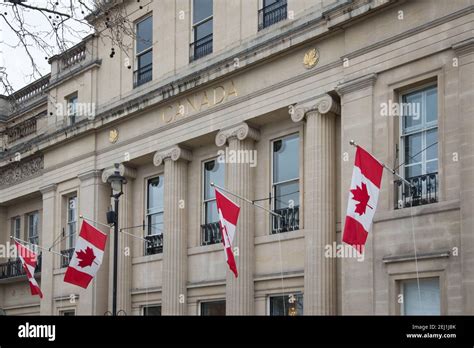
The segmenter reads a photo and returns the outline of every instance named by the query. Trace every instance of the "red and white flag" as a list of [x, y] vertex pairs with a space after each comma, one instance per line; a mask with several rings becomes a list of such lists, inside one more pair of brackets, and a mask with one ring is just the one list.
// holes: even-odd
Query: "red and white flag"
[[34, 277], [35, 270], [37, 263], [37, 254], [28, 248], [19, 243], [15, 239], [15, 244], [17, 249], [18, 255], [21, 261], [22, 265], [25, 270], [29, 283], [32, 295], [38, 295], [43, 299], [43, 295], [39, 286], [37, 282]]
[[106, 244], [107, 236], [103, 233], [89, 224], [84, 220], [78, 237], [73, 255], [65, 274], [64, 281], [79, 286], [86, 289], [96, 274], [102, 262], [104, 252]]
[[376, 208], [382, 179], [383, 165], [361, 147], [357, 146], [355, 161], [355, 165], [353, 171], [344, 230], [343, 237], [344, 242], [351, 245], [360, 252], [362, 253], [372, 223]]
[[238, 273], [236, 264], [232, 248], [232, 243], [235, 235], [238, 218], [240, 211], [240, 207], [223, 194], [217, 189], [215, 188], [216, 203], [219, 216], [220, 224], [220, 228], [227, 262], [232, 272], [234, 273], [235, 277], [238, 277]]

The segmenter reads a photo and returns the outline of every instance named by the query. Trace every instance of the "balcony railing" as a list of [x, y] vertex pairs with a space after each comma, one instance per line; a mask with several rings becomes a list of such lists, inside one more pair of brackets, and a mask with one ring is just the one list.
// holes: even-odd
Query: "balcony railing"
[[155, 235], [149, 235], [144, 238], [148, 241], [146, 242], [145, 243], [145, 255], [149, 255], [158, 254], [163, 252], [163, 234], [157, 234]]
[[213, 34], [210, 34], [190, 44], [190, 62], [191, 62], [212, 53], [213, 49]]
[[219, 222], [213, 222], [215, 223], [210, 223], [202, 225], [201, 224], [202, 241], [202, 245], [208, 245], [220, 243], [222, 242], [222, 235], [220, 230], [220, 226]]
[[261, 30], [270, 26], [287, 18], [287, 1], [285, 0], [283, 1], [278, 1], [264, 7], [258, 11], [258, 30]]
[[60, 252], [62, 256], [61, 259], [61, 268], [69, 267], [68, 266], [69, 264], [71, 259], [72, 259], [75, 248], [71, 248], [69, 249], [63, 250]]
[[12, 94], [12, 99], [16, 106], [16, 108], [20, 107], [26, 103], [40, 96], [46, 96], [47, 89], [50, 81], [50, 73], [32, 83], [31, 84]]
[[69, 68], [78, 63], [86, 59], [86, 45], [85, 43], [81, 43], [74, 47], [64, 53], [63, 54], [61, 59], [62, 63], [62, 68], [65, 69]]
[[406, 179], [413, 185], [410, 187], [401, 180], [394, 181], [395, 195], [395, 209], [401, 209], [401, 208], [417, 206], [434, 203], [438, 202], [438, 172], [417, 176]]
[[36, 132], [37, 126], [37, 122], [36, 118], [31, 118], [11, 128], [7, 129], [8, 141], [10, 143], [11, 143], [27, 136]]
[[149, 64], [142, 67], [135, 71], [134, 70], [133, 80], [133, 84], [134, 88], [135, 88], [143, 84], [152, 80], [152, 64]]
[[[17, 259], [8, 261], [8, 262], [0, 264], [0, 279], [4, 279], [16, 277], [26, 275], [26, 273], [24, 269], [20, 259], [18, 257]], [[41, 254], [40, 254], [37, 259], [37, 264], [35, 269], [35, 273], [37, 273], [41, 271]]]
[[296, 206], [292, 208], [286, 208], [274, 210], [274, 212], [281, 215], [281, 217], [272, 215], [272, 234], [287, 232], [297, 230], [299, 229], [299, 206]]

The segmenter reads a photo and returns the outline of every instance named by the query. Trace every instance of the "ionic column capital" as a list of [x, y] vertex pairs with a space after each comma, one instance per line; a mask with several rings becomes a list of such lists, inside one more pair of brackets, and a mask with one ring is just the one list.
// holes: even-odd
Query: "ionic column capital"
[[[137, 175], [136, 170], [133, 168], [120, 164], [119, 167], [119, 172], [120, 174], [128, 179], [135, 179]], [[108, 180], [109, 176], [113, 174], [115, 170], [115, 167], [111, 167], [104, 169], [102, 172], [102, 181], [103, 183], [107, 183], [107, 178]]]
[[153, 164], [156, 166], [160, 166], [167, 159], [175, 161], [179, 160], [192, 161], [192, 152], [177, 145], [176, 145], [162, 151], [157, 151], [153, 158]]
[[307, 103], [301, 104], [297, 104], [295, 108], [293, 113], [291, 113], [291, 117], [292, 121], [296, 123], [301, 121], [307, 116], [316, 113], [322, 115], [327, 114], [331, 114], [340, 115], [340, 105], [328, 94], [324, 94], [316, 99], [315, 101], [311, 101]]
[[260, 133], [257, 129], [250, 127], [247, 123], [243, 122], [237, 125], [226, 129], [220, 130], [216, 136], [215, 141], [218, 147], [224, 146], [228, 141], [228, 140], [232, 138], [236, 138], [241, 141], [249, 138], [258, 141], [260, 138]]

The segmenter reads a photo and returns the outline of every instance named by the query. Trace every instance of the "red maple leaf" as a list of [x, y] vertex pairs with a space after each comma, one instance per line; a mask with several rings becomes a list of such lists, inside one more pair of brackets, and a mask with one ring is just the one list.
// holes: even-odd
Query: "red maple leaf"
[[368, 207], [372, 209], [373, 209], [368, 203], [370, 197], [368, 193], [366, 184], [362, 183], [361, 187], [358, 186], [357, 185], [355, 189], [350, 190], [353, 195], [352, 199], [359, 202], [356, 206], [355, 212], [361, 215], [365, 214], [367, 206]]
[[96, 257], [94, 254], [93, 249], [89, 247], [88, 247], [84, 250], [85, 251], [81, 250], [77, 252], [76, 251], [77, 257], [80, 261], [79, 261], [78, 265], [83, 268], [89, 266], [91, 266], [94, 261]]

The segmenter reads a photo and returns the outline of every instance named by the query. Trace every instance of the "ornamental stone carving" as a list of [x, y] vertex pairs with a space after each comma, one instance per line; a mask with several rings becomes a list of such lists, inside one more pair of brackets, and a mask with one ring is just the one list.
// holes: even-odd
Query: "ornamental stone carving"
[[37, 157], [20, 161], [14, 162], [0, 169], [0, 187], [14, 185], [24, 180], [34, 176], [39, 175], [44, 167], [44, 161], [43, 156]]
[[160, 166], [166, 159], [170, 159], [174, 161], [177, 161], [178, 159], [182, 159], [186, 161], [191, 161], [192, 159], [192, 152], [188, 150], [176, 145], [165, 150], [156, 152], [153, 159], [153, 162], [155, 166]]
[[253, 139], [253, 140], [257, 141], [260, 139], [260, 135], [259, 131], [249, 126], [247, 123], [244, 122], [242, 123], [230, 128], [224, 129], [218, 132], [215, 139], [216, 145], [220, 147], [225, 145], [230, 138], [235, 137], [239, 140], [243, 140], [247, 138]]
[[340, 114], [340, 106], [329, 94], [325, 94], [325, 95], [318, 97], [315, 101], [311, 101], [307, 103], [302, 105], [298, 104], [291, 115], [291, 119], [296, 123], [302, 121], [307, 114], [312, 112], [316, 112], [323, 115], [331, 113], [338, 115]]

